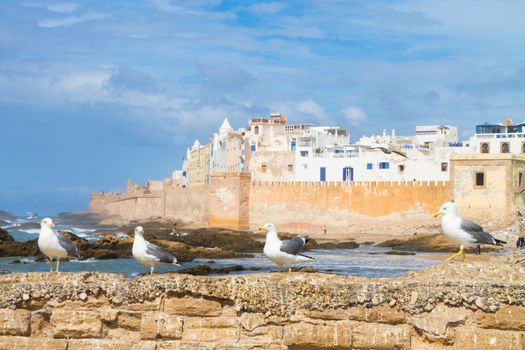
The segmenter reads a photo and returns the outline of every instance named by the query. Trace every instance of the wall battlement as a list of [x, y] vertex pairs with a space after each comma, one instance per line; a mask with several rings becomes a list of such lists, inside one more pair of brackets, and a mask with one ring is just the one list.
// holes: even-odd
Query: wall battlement
[[303, 233], [318, 231], [326, 227], [331, 232], [347, 232], [357, 225], [369, 223], [371, 219], [399, 220], [399, 215], [411, 213], [410, 217], [420, 225], [425, 222], [432, 224], [432, 218], [430, 214], [436, 211], [442, 203], [450, 199], [450, 183], [441, 181], [373, 182], [307, 182], [285, 181], [274, 182], [252, 181], [249, 173], [216, 173], [211, 176], [210, 185], [196, 186], [190, 188], [174, 187], [165, 182], [162, 191], [153, 191], [128, 184], [128, 193], [93, 193], [90, 204], [90, 210], [120, 217], [124, 220], [140, 220], [156, 217], [167, 217], [198, 225], [205, 225], [238, 229], [252, 229], [266, 222], [274, 222], [280, 229]]

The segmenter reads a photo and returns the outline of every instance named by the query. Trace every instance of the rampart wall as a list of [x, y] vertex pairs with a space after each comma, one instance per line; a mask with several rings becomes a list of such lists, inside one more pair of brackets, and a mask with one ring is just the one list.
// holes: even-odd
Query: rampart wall
[[224, 173], [211, 175], [210, 185], [188, 188], [165, 186], [161, 191], [153, 192], [143, 188], [132, 189], [126, 193], [96, 193], [92, 195], [90, 210], [125, 220], [144, 220], [150, 218], [172, 218], [196, 225], [205, 225], [238, 229], [252, 229], [267, 222], [272, 222], [278, 225], [281, 230], [303, 233], [321, 230], [325, 228], [330, 232], [347, 232], [372, 222], [402, 222], [417, 226], [425, 223], [435, 224], [430, 214], [436, 211], [442, 203], [450, 199], [449, 182], [371, 182], [355, 183], [321, 182], [251, 182], [249, 174], [232, 174]]

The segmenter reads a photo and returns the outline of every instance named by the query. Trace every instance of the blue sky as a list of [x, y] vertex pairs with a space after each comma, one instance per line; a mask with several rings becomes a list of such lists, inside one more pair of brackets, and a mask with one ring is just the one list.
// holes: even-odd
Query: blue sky
[[86, 209], [90, 191], [124, 190], [127, 177], [141, 184], [149, 178], [165, 178], [180, 164], [186, 148], [196, 137], [205, 142], [226, 116], [234, 127], [243, 127], [250, 116], [279, 112], [286, 114], [290, 122], [309, 122], [319, 125], [334, 124], [349, 127], [353, 141], [363, 134], [380, 133], [383, 128], [397, 128], [399, 134], [412, 134], [416, 123], [448, 123], [458, 125], [464, 138], [471, 134], [476, 122], [501, 121], [507, 116], [516, 121], [525, 120], [525, 3], [521, 1], [374, 1], [276, 1], [258, 2], [207, 0], [177, 1], [76, 1], [72, 2], [5, 0], [0, 3], [0, 208], [20, 213], [30, 209], [44, 214]]

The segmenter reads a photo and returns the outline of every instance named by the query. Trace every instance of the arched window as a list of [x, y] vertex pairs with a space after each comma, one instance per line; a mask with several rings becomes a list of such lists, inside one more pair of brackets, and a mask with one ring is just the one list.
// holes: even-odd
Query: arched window
[[255, 126], [254, 129], [254, 134], [257, 135], [259, 134], [259, 126]]
[[488, 153], [490, 152], [490, 148], [488, 143], [482, 143], [481, 146], [481, 153]]
[[501, 153], [509, 153], [510, 149], [509, 143], [505, 142], [504, 142], [502, 143], [501, 144]]

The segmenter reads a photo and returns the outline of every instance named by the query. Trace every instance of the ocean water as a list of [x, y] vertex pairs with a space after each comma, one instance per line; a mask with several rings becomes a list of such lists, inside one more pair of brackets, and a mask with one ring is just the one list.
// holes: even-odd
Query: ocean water
[[[310, 267], [322, 272], [349, 275], [381, 278], [399, 276], [411, 271], [425, 268], [440, 263], [438, 259], [432, 259], [432, 254], [427, 253], [412, 255], [385, 255], [392, 249], [363, 245], [356, 249], [328, 250], [319, 250], [309, 251], [307, 255], [314, 257], [315, 261], [296, 265], [295, 267]], [[241, 271], [230, 272], [230, 274], [244, 274], [276, 271], [285, 269], [287, 267], [278, 267], [261, 253], [251, 258], [219, 259], [197, 259], [179, 266], [159, 266], [155, 268], [155, 272], [162, 272], [175, 271], [199, 265], [207, 265], [213, 268], [222, 268], [240, 265], [245, 269]], [[66, 272], [87, 271], [94, 271], [123, 274], [131, 278], [149, 270], [136, 262], [133, 258], [120, 259], [97, 260], [93, 259], [78, 261], [63, 262], [60, 270]], [[45, 262], [36, 262], [30, 257], [0, 257], [0, 271], [21, 272], [44, 272], [49, 271], [49, 264]], [[10, 224], [11, 226], [7, 228], [11, 235], [18, 241], [26, 241], [38, 238], [40, 229], [32, 227], [40, 224], [40, 218], [29, 220], [18, 220]], [[93, 234], [96, 229], [57, 224], [56, 229], [70, 231], [81, 237], [91, 241], [99, 239], [98, 235]], [[27, 228], [28, 223], [32, 224], [31, 228]], [[122, 232], [116, 236], [125, 236]], [[12, 263], [18, 259], [21, 263]]]
[[[426, 268], [440, 263], [440, 260], [428, 258], [432, 255], [427, 253], [421, 256], [415, 255], [384, 255], [391, 249], [368, 246], [362, 246], [356, 249], [346, 250], [320, 250], [308, 251], [308, 255], [314, 257], [315, 261], [296, 265], [296, 267], [309, 267], [314, 268], [321, 272], [368, 277], [393, 277], [403, 275], [410, 271]], [[233, 272], [229, 274], [242, 274], [268, 272], [281, 270], [286, 267], [278, 267], [270, 261], [261, 253], [252, 258], [218, 259], [214, 260], [206, 259], [196, 259], [191, 262], [183, 263], [179, 266], [160, 266], [155, 268], [155, 272], [162, 272], [175, 271], [198, 265], [207, 265], [213, 268], [231, 267], [237, 265], [243, 266], [246, 270]], [[61, 263], [61, 271], [67, 272], [86, 271], [95, 271], [111, 273], [121, 273], [131, 278], [149, 270], [141, 265], [131, 258], [121, 259], [73, 261]], [[6, 270], [12, 272], [44, 272], [49, 271], [49, 264], [45, 262], [36, 262], [31, 258], [4, 257], [0, 259], [0, 270]], [[19, 260], [23, 263], [13, 264], [13, 260]]]

